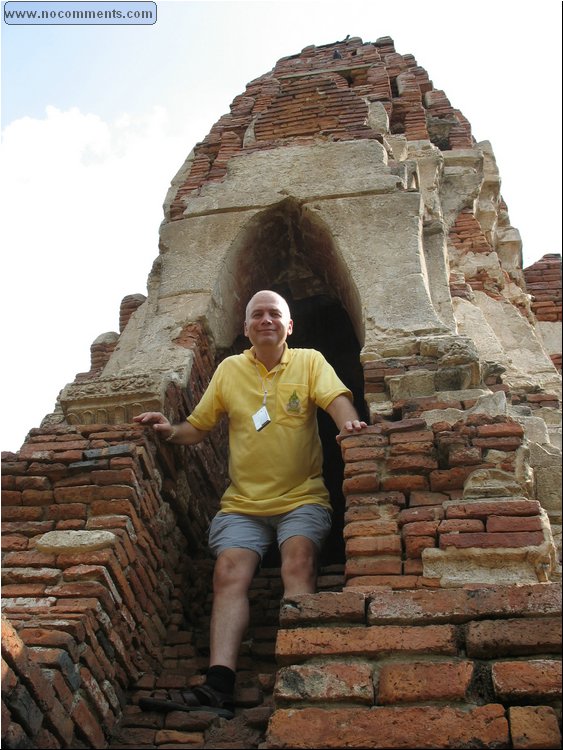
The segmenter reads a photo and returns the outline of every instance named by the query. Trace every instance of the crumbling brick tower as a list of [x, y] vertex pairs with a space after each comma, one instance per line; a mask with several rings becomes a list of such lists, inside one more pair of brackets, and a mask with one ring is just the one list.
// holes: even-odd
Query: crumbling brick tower
[[[3, 454], [3, 524], [2, 743], [7, 747], [405, 747], [465, 747], [552, 748], [560, 745], [560, 532], [561, 258], [550, 254], [524, 272], [518, 232], [510, 224], [491, 145], [474, 141], [469, 123], [410, 55], [398, 54], [388, 37], [370, 44], [351, 38], [281, 59], [272, 71], [251, 82], [184, 162], [167, 194], [158, 255], [149, 277], [147, 295], [131, 295], [122, 304], [119, 333], [102, 334], [92, 345], [92, 368], [62, 390], [56, 410], [29, 434], [19, 453]], [[201, 680], [206, 667], [211, 566], [204, 535], [226, 481], [225, 428], [191, 449], [158, 444], [151, 432], [130, 423], [135, 413], [156, 408], [178, 421], [197, 403], [219, 358], [240, 349], [244, 304], [260, 288], [273, 288], [287, 296], [296, 319], [292, 345], [320, 348], [349, 385], [371, 426], [365, 435], [349, 437], [336, 452], [332, 428], [321, 422], [335, 523], [322, 563], [318, 594], [280, 602], [278, 561], [273, 553], [257, 575], [251, 592], [252, 624], [238, 664], [237, 717], [228, 723], [205, 713], [145, 714], [138, 709], [139, 697], [155, 690], [169, 695]]]

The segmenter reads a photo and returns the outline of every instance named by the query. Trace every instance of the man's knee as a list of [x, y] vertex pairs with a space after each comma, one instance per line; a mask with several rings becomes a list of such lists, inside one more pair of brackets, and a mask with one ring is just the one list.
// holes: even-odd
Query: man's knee
[[282, 575], [288, 575], [299, 578], [308, 578], [316, 573], [317, 557], [317, 547], [309, 538], [296, 536], [289, 539], [282, 545]]
[[252, 580], [259, 561], [259, 556], [251, 550], [246, 550], [234, 548], [225, 550], [219, 555], [215, 563], [213, 578], [213, 586], [215, 592], [230, 589], [239, 589], [243, 591], [247, 590]]

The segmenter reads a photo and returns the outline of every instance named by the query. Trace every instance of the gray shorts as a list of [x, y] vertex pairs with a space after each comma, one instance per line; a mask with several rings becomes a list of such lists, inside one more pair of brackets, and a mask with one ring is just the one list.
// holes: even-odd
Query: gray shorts
[[306, 504], [284, 514], [269, 516], [252, 516], [244, 514], [218, 512], [212, 521], [209, 533], [209, 547], [216, 557], [224, 550], [230, 548], [246, 548], [255, 551], [262, 559], [276, 537], [279, 548], [290, 537], [299, 535], [309, 538], [320, 549], [331, 528], [332, 514], [327, 508], [314, 504]]

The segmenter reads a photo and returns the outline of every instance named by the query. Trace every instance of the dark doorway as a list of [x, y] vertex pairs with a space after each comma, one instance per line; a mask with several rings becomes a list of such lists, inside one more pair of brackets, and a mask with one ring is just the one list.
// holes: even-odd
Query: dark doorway
[[[360, 361], [360, 346], [348, 315], [338, 300], [324, 295], [295, 300], [286, 293], [294, 321], [294, 331], [287, 343], [292, 347], [314, 348], [320, 351], [334, 368], [340, 378], [353, 393], [354, 401], [362, 419], [366, 419], [364, 396], [363, 370]], [[336, 441], [337, 430], [331, 418], [324, 411], [318, 410], [319, 431], [323, 447], [323, 475], [330, 494], [333, 511], [333, 526], [321, 558], [321, 565], [327, 565], [345, 562], [343, 532], [345, 504], [342, 488], [344, 466], [340, 448]]]
[[[363, 371], [360, 360], [361, 343], [358, 338], [362, 325], [361, 307], [355, 285], [329, 230], [316, 209], [305, 205], [290, 197], [254, 216], [237, 239], [231, 265], [231, 276], [225, 273], [224, 288], [218, 291], [218, 297], [230, 300], [230, 306], [226, 311], [227, 320], [240, 321], [244, 318], [244, 307], [252, 295], [260, 289], [270, 289], [281, 294], [289, 304], [294, 322], [294, 330], [287, 343], [291, 348], [311, 348], [319, 350], [332, 365], [341, 379], [352, 391], [355, 404], [362, 418], [367, 420], [364, 398]], [[344, 468], [340, 448], [335, 439], [337, 432], [335, 425], [326, 413], [319, 409], [319, 430], [324, 452], [324, 478], [329, 491], [333, 508], [333, 528], [320, 561], [322, 565], [345, 563], [345, 547], [343, 537], [345, 503], [342, 490]], [[245, 337], [235, 333], [233, 348], [238, 353], [250, 344]], [[277, 550], [262, 561], [274, 567], [280, 563]], [[226, 285], [229, 278], [235, 283], [230, 289]]]

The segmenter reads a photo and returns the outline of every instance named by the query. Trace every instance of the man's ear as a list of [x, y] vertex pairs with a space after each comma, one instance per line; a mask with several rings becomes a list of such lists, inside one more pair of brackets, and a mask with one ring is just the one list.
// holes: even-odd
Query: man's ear
[[248, 329], [247, 324], [245, 319], [243, 326], [243, 332], [246, 337], [248, 337]]
[[287, 335], [291, 335], [291, 334], [293, 331], [293, 320], [290, 320], [289, 323], [287, 333]]

